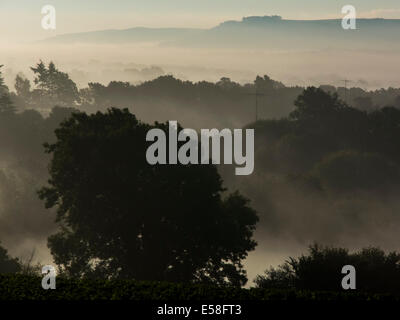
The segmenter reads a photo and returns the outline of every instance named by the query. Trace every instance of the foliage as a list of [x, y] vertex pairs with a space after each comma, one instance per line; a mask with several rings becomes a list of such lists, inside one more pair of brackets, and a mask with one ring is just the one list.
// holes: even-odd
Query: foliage
[[20, 275], [0, 275], [0, 300], [77, 300], [81, 301], [96, 300], [174, 301], [301, 301], [400, 301], [400, 296], [392, 294], [371, 294], [359, 292], [340, 292], [275, 289], [220, 287], [204, 284], [156, 282], [128, 280], [119, 280], [69, 279], [57, 276], [56, 285], [56, 290], [43, 290], [41, 286], [41, 277]]
[[[3, 93], [8, 93], [8, 87], [5, 85], [4, 80], [1, 69], [0, 71], [0, 95], [5, 94]], [[0, 70], [3, 66], [4, 65], [0, 65]]]
[[376, 153], [361, 153], [354, 150], [343, 150], [338, 152], [330, 154], [317, 163], [313, 170], [313, 174], [318, 177], [324, 187], [333, 190], [338, 193], [345, 193], [350, 191], [365, 190], [375, 191], [378, 190], [390, 190], [394, 188], [400, 179], [400, 169], [398, 165], [386, 157]]
[[[57, 142], [46, 145], [46, 151], [52, 155], [50, 167], [50, 187], [44, 187], [40, 192], [40, 197], [45, 200], [47, 208], [56, 207], [60, 232], [49, 238], [49, 245], [56, 263], [71, 276], [102, 277], [126, 277], [142, 280], [195, 281], [208, 281], [220, 284], [242, 285], [247, 281], [241, 261], [256, 244], [251, 238], [258, 218], [255, 212], [248, 205], [248, 200], [236, 192], [222, 199], [222, 181], [214, 165], [164, 165], [152, 166], [147, 163], [145, 154], [147, 149], [146, 132], [153, 127], [140, 122], [129, 111], [114, 108], [103, 114], [99, 112], [95, 114], [75, 113], [55, 131]], [[167, 124], [157, 124], [153, 126], [167, 131]]]
[[15, 273], [19, 271], [20, 271], [21, 267], [19, 261], [15, 258], [11, 258], [8, 254], [7, 250], [1, 246], [0, 247], [0, 273]]
[[19, 73], [16, 77], [15, 82], [15, 89], [17, 96], [20, 96], [21, 98], [28, 99], [29, 95], [31, 91], [31, 86], [30, 81], [20, 74]]
[[341, 272], [343, 266], [348, 265], [353, 265], [356, 270], [356, 279], [357, 291], [371, 292], [375, 293], [380, 292], [399, 292], [400, 286], [400, 253], [392, 252], [386, 254], [382, 249], [370, 247], [351, 254], [346, 248], [323, 247], [315, 243], [309, 247], [308, 255], [302, 255], [297, 258], [290, 257], [288, 261], [276, 268], [271, 268], [265, 271], [265, 275], [257, 277], [255, 281], [258, 288], [294, 288], [300, 290], [318, 290], [341, 291], [341, 280], [344, 276]]
[[[7, 86], [5, 85], [1, 70], [0, 71], [0, 116], [6, 116], [6, 117], [15, 113], [16, 109], [10, 97], [10, 94]], [[1, 69], [3, 65], [0, 65], [0, 69]]]
[[[45, 106], [52, 107], [57, 105], [73, 107], [79, 100], [79, 93], [76, 84], [70, 79], [68, 74], [58, 70], [53, 62], [50, 62], [47, 67], [41, 60], [35, 67], [31, 67], [31, 69], [34, 73], [35, 77], [34, 82], [36, 87], [32, 93], [33, 97], [37, 99]], [[24, 87], [28, 86], [25, 82]]]

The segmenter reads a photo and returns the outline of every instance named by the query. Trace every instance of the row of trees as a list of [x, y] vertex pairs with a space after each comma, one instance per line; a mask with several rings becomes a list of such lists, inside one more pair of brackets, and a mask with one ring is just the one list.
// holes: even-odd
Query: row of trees
[[[146, 121], [167, 120], [167, 116], [180, 119], [187, 122], [188, 126], [199, 128], [203, 121], [213, 126], [243, 126], [255, 119], [255, 112], [254, 108], [255, 100], [254, 94], [257, 92], [263, 95], [258, 97], [259, 111], [259, 118], [274, 119], [285, 117], [295, 109], [293, 102], [304, 88], [298, 86], [288, 87], [266, 76], [256, 78], [253, 83], [242, 85], [225, 77], [215, 83], [203, 81], [195, 83], [177, 79], [170, 75], [165, 75], [138, 85], [133, 85], [128, 82], [113, 81], [106, 85], [99, 83], [89, 83], [86, 88], [78, 89], [67, 73], [60, 71], [51, 61], [47, 66], [44, 62], [40, 62], [35, 66], [31, 68], [34, 78], [33, 84], [21, 74], [16, 77], [15, 84], [15, 91], [10, 96], [13, 103], [23, 109], [33, 109], [47, 112], [55, 105], [67, 107], [74, 107], [87, 112], [106, 111], [108, 107], [127, 108]], [[336, 93], [350, 105], [360, 110], [371, 112], [387, 105], [400, 107], [400, 89], [389, 88], [372, 91], [367, 91], [360, 88], [345, 88], [323, 85], [321, 89], [332, 94]], [[204, 119], [204, 113], [209, 116]]]

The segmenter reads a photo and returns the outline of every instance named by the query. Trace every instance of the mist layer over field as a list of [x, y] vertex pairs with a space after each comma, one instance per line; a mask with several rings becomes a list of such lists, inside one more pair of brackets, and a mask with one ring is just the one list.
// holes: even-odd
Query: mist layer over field
[[4, 74], [7, 85], [12, 88], [14, 84], [15, 75], [22, 71], [27, 78], [33, 78], [29, 68], [40, 59], [54, 62], [69, 74], [79, 87], [86, 87], [88, 82], [98, 82], [106, 84], [111, 81], [125, 81], [137, 83], [152, 79], [164, 74], [171, 74], [183, 80], [202, 81], [217, 81], [222, 77], [228, 77], [239, 83], [251, 82], [257, 74], [267, 74], [274, 79], [278, 79], [287, 85], [310, 85], [331, 84], [337, 86], [343, 86], [343, 79], [352, 80], [351, 85], [367, 89], [377, 89], [383, 87], [399, 87], [397, 75], [400, 70], [397, 62], [398, 52], [375, 48], [366, 51], [354, 50], [351, 47], [347, 50], [328, 49], [324, 50], [278, 50], [237, 48], [233, 50], [229, 48], [192, 48], [162, 47], [152, 43], [144, 45], [140, 44], [131, 45], [91, 44], [70, 44], [66, 45], [50, 44], [2, 45], [0, 59], [5, 66]]

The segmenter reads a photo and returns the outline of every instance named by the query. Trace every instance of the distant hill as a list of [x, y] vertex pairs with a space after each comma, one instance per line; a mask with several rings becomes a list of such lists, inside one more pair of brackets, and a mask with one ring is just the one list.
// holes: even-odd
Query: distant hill
[[156, 42], [177, 41], [192, 37], [204, 32], [205, 31], [199, 29], [173, 28], [152, 28], [137, 27], [121, 30], [107, 30], [59, 35], [45, 40], [46, 42], [63, 43], [87, 42], [102, 43], [122, 43], [149, 42]]
[[342, 30], [341, 19], [321, 20], [289, 20], [283, 19], [279, 16], [253, 16], [244, 18], [240, 21], [226, 21], [217, 26], [209, 29], [169, 28], [146, 28], [140, 27], [121, 30], [109, 30], [61, 35], [44, 40], [48, 43], [74, 43], [78, 42], [91, 43], [139, 43], [152, 42], [163, 46], [206, 47], [239, 47], [279, 49], [327, 49], [331, 48], [340, 49], [346, 49], [387, 50], [400, 49], [400, 19], [357, 19], [357, 30]]

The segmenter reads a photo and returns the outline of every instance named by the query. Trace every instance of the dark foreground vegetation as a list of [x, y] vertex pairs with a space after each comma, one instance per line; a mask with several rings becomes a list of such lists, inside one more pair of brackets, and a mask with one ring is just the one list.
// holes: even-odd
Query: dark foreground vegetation
[[[41, 268], [23, 265], [18, 259], [12, 259], [3, 248], [0, 264], [0, 300], [151, 300], [170, 301], [174, 300], [197, 301], [201, 300], [282, 301], [400, 301], [400, 254], [394, 252], [386, 253], [378, 248], [365, 248], [357, 252], [351, 253], [343, 248], [325, 247], [315, 244], [309, 247], [309, 252], [297, 258], [291, 257], [279, 267], [267, 269], [264, 275], [259, 275], [255, 280], [255, 287], [245, 288], [235, 285], [213, 283], [201, 281], [187, 282], [143, 281], [121, 278], [103, 278], [71, 277], [68, 273], [62, 272], [56, 279], [56, 290], [43, 290], [42, 285]], [[353, 290], [344, 290], [341, 286], [341, 280], [344, 276], [341, 272], [342, 267], [349, 264], [353, 265], [357, 271], [356, 275], [357, 289]]]
[[339, 292], [343, 290], [341, 282], [344, 276], [341, 272], [343, 266], [349, 265], [354, 266], [356, 273], [356, 287], [358, 292], [390, 293], [400, 293], [400, 254], [395, 252], [385, 253], [382, 249], [370, 247], [351, 253], [346, 248], [340, 248], [326, 247], [316, 244], [310, 246], [307, 254], [304, 254], [297, 258], [291, 257], [281, 265], [276, 268], [272, 268], [266, 270], [264, 275], [259, 276], [254, 280], [258, 288], [265, 288], [307, 290], [319, 291], [324, 290]]
[[252, 288], [248, 289], [233, 287], [221, 287], [201, 284], [177, 283], [125, 280], [82, 280], [61, 278], [57, 279], [57, 288], [53, 290], [43, 290], [41, 286], [41, 278], [37, 276], [15, 275], [0, 275], [0, 300], [77, 300], [81, 301], [92, 300], [130, 300], [147, 301], [151, 300], [168, 301], [230, 301], [234, 300], [243, 301], [400, 301], [400, 296], [393, 294], [379, 294], [360, 292], [350, 292], [318, 291], [287, 289], [274, 289]]

